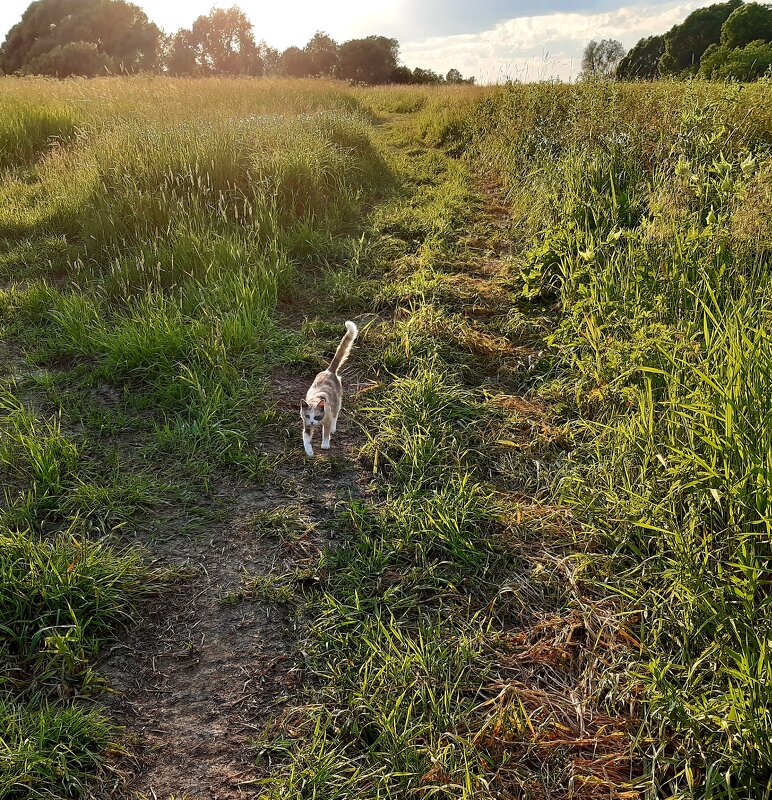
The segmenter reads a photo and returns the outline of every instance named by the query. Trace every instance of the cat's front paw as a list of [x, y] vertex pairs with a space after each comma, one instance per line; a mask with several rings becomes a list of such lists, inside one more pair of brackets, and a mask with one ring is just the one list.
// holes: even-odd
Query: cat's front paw
[[305, 452], [308, 457], [313, 457], [314, 453], [313, 449], [309, 446], [308, 446], [304, 448]]
[[330, 444], [329, 440], [327, 441], [323, 441], [321, 445], [321, 449], [329, 450], [331, 445]]

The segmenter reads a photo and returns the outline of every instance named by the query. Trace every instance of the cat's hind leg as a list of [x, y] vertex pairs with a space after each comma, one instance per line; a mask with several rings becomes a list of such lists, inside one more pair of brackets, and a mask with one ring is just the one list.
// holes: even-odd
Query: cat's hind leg
[[322, 424], [322, 441], [321, 445], [322, 449], [330, 449], [330, 435], [334, 422], [329, 422], [325, 419]]

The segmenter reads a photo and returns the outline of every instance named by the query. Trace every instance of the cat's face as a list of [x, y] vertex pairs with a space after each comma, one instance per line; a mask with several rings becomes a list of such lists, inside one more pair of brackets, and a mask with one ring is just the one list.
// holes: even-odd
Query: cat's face
[[300, 415], [306, 427], [315, 427], [321, 424], [325, 415], [326, 410], [324, 400], [315, 405], [310, 405], [304, 398], [301, 402]]

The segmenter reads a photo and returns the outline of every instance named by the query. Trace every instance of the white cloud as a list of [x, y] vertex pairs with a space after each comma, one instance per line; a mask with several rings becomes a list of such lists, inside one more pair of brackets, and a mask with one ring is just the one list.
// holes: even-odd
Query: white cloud
[[556, 78], [566, 81], [575, 78], [580, 70], [582, 50], [590, 39], [616, 38], [628, 48], [643, 37], [664, 32], [684, 19], [691, 11], [711, 0], [689, 0], [685, 2], [643, 6], [629, 6], [606, 12], [592, 13], [559, 12], [536, 16], [515, 18], [498, 24], [492, 29], [478, 33], [426, 39], [402, 44], [402, 60], [410, 67], [420, 66], [430, 68], [443, 74], [454, 66], [466, 76], [474, 75], [480, 82], [499, 82], [509, 78], [528, 81]]

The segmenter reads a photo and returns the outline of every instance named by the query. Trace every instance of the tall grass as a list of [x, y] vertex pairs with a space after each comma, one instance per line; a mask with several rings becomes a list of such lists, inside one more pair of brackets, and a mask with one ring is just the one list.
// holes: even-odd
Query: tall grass
[[77, 111], [66, 105], [48, 102], [41, 104], [10, 100], [5, 103], [4, 113], [0, 122], [0, 169], [30, 165], [48, 151], [59, 145], [66, 143], [75, 135], [79, 119]]
[[769, 345], [770, 274], [769, 260], [772, 232], [762, 199], [768, 193], [772, 138], [768, 83], [724, 89], [706, 84], [645, 86], [525, 87], [502, 90], [481, 104], [472, 123], [476, 157], [502, 170], [516, 216], [528, 224], [518, 278], [525, 300], [560, 303], [564, 320], [549, 340], [564, 367], [563, 377], [551, 390], [572, 398], [577, 414], [576, 433], [582, 443], [560, 478], [559, 493], [574, 509], [587, 537], [599, 536], [608, 558], [597, 557], [595, 573], [601, 592], [613, 589], [643, 646], [640, 654], [630, 653], [629, 681], [642, 691], [644, 723], [641, 742], [648, 763], [650, 796], [734, 798], [764, 795], [772, 768], [768, 651], [770, 608], [765, 576], [769, 567], [772, 356]]
[[[5, 269], [15, 280], [25, 273], [43, 282], [7, 291], [10, 308], [36, 308], [37, 342], [51, 354], [88, 357], [111, 382], [149, 389], [168, 429], [192, 452], [205, 446], [238, 460], [245, 438], [242, 411], [255, 402], [257, 386], [250, 376], [281, 359], [282, 341], [271, 319], [278, 300], [305, 296], [330, 264], [354, 258], [368, 203], [388, 181], [388, 170], [356, 114], [357, 102], [339, 87], [320, 84], [152, 81], [57, 83], [50, 92], [79, 110], [83, 120], [73, 141], [52, 151], [32, 166], [7, 173], [0, 186], [4, 200], [0, 226], [6, 235]], [[9, 113], [14, 114], [17, 83], [5, 83]], [[29, 242], [38, 256], [36, 268], [30, 270]], [[194, 95], [200, 103], [193, 115], [188, 102]]]
[[32, 713], [0, 699], [0, 722], [4, 734], [0, 738], [0, 793], [10, 800], [46, 798], [83, 795], [99, 774], [102, 753], [109, 743], [109, 726], [105, 718], [94, 712], [77, 708], [63, 708], [52, 705]]
[[106, 516], [115, 499], [106, 486], [101, 501], [92, 502], [99, 487], [92, 484], [82, 462], [85, 448], [62, 432], [59, 418], [44, 419], [25, 408], [11, 392], [3, 388], [0, 403], [0, 462], [5, 491], [0, 510], [0, 754], [0, 790], [5, 797], [47, 797], [81, 792], [101, 760], [113, 728], [104, 717], [61, 702], [62, 698], [89, 694], [95, 683], [90, 663], [103, 642], [131, 620], [133, 599], [144, 590], [148, 575], [137, 554], [92, 539], [94, 528], [110, 528]]
[[[649, 797], [748, 798], [767, 791], [770, 772], [769, 609], [772, 353], [769, 339], [772, 169], [770, 84], [727, 87], [691, 84], [354, 89], [326, 82], [140, 78], [57, 81], [0, 79], [0, 315], [4, 338], [37, 365], [61, 367], [58, 377], [5, 378], [0, 398], [0, 612], [1, 793], [21, 797], [83, 795], [112, 733], [105, 719], [84, 712], [76, 699], [96, 687], [90, 665], [100, 645], [128, 620], [146, 574], [136, 554], [110, 544], [111, 527], [154, 496], [144, 477], [109, 470], [95, 430], [74, 425], [65, 404], [38, 403], [30, 384], [109, 386], [143, 422], [143, 455], [205, 480], [216, 469], [265, 474], [250, 446], [271, 412], [258, 413], [267, 372], [310, 356], [281, 316], [377, 309], [394, 322], [367, 330], [358, 357], [384, 380], [361, 408], [369, 429], [361, 457], [376, 479], [374, 494], [345, 506], [338, 548], [322, 554], [307, 601], [304, 648], [315, 689], [313, 704], [286, 713], [268, 747], [282, 756], [265, 787], [266, 797], [437, 797], [634, 795], [641, 771]], [[551, 499], [572, 510], [577, 547], [548, 557], [540, 544], [555, 508], [525, 511], [522, 500], [554, 478]], [[527, 420], [531, 402], [556, 402], [575, 448], [567, 458], [545, 419]], [[474, 219], [499, 187], [512, 222]], [[541, 337], [548, 313], [547, 352], [518, 357], [515, 346]], [[636, 755], [628, 756], [626, 718], [640, 717]]]
[[[269, 411], [259, 412], [266, 371], [299, 351], [295, 335], [276, 325], [277, 304], [316, 296], [327, 272], [361, 258], [361, 233], [369, 206], [389, 184], [389, 171], [372, 142], [357, 99], [341, 86], [317, 82], [175, 81], [144, 79], [64, 82], [0, 79], [0, 258], [3, 337], [39, 365], [75, 364], [85, 384], [106, 384], [122, 391], [130, 407], [152, 416], [150, 450], [160, 461], [172, 454], [203, 479], [219, 465], [249, 476], [263, 469], [248, 442]], [[134, 601], [146, 588], [147, 572], [136, 554], [114, 544], [113, 528], [157, 496], [159, 475], [124, 474], [104, 444], [79, 431], [66, 402], [58, 410], [27, 401], [37, 395], [26, 364], [19, 383], [9, 377], [0, 390], [0, 466], [4, 483], [0, 514], [0, 748], [0, 792], [5, 798], [83, 795], [114, 733], [106, 718], [85, 712], [77, 699], [96, 690], [91, 664], [98, 648], [131, 618]], [[75, 392], [77, 383], [66, 370], [57, 376], [44, 373], [37, 381]]]

